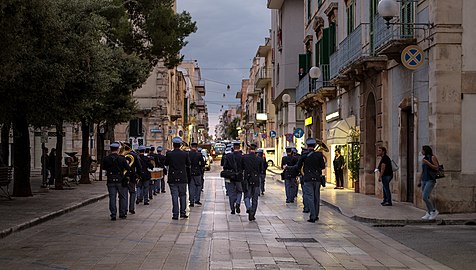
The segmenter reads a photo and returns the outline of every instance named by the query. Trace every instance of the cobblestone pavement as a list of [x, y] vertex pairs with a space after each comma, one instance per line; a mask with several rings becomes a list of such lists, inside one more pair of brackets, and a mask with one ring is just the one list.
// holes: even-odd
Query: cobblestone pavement
[[[172, 220], [170, 193], [156, 195], [149, 206], [137, 205], [136, 215], [129, 215], [126, 220], [109, 221], [107, 199], [79, 207], [75, 210], [30, 228], [17, 231], [0, 240], [0, 269], [284, 269], [450, 269], [445, 266], [399, 243], [369, 227], [347, 217], [326, 206], [321, 207], [320, 220], [314, 224], [306, 222], [307, 214], [302, 214], [302, 201], [292, 204], [285, 204], [283, 185], [268, 178], [266, 194], [260, 198], [256, 222], [249, 222], [242, 206], [242, 215], [231, 215], [222, 179], [216, 173], [207, 173], [202, 206], [190, 208], [190, 219]], [[105, 194], [105, 183], [96, 182], [91, 185], [81, 185], [73, 192], [86, 193], [95, 191]], [[72, 191], [62, 191], [55, 201], [61, 201], [60, 197]], [[5, 208], [1, 200], [0, 211]], [[53, 193], [48, 193], [42, 197], [49, 197]]]

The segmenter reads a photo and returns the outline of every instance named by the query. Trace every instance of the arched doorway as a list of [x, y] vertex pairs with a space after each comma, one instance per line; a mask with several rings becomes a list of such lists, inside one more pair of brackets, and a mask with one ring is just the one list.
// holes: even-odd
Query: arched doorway
[[376, 118], [377, 114], [376, 105], [376, 101], [375, 97], [373, 93], [369, 93], [366, 103], [365, 112], [365, 140], [364, 169], [365, 172], [364, 185], [365, 194], [375, 194], [375, 175], [373, 171], [376, 166]]

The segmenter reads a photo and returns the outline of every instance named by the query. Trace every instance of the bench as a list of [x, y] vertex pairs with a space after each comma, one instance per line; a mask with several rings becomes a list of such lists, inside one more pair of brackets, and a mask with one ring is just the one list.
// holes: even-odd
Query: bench
[[13, 168], [11, 167], [0, 167], [0, 191], [1, 189], [0, 197], [5, 197], [9, 199], [10, 200], [12, 199], [9, 193], [9, 186], [13, 178]]

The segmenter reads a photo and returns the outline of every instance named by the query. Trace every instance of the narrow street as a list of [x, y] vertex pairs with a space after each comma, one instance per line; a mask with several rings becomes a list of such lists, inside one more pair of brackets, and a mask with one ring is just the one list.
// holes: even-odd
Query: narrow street
[[306, 222], [307, 216], [301, 212], [301, 200], [296, 204], [284, 204], [284, 186], [268, 178], [265, 195], [260, 197], [256, 222], [249, 222], [243, 206], [241, 215], [230, 215], [223, 180], [218, 176], [219, 167], [215, 161], [211, 172], [207, 172], [206, 176], [203, 206], [191, 208], [189, 220], [171, 220], [170, 193], [165, 193], [154, 197], [149, 206], [138, 205], [137, 214], [128, 216], [127, 220], [109, 221], [107, 200], [103, 200], [29, 229], [14, 234], [1, 240], [0, 269], [386, 269], [390, 268], [407, 269], [450, 269], [437, 262], [397, 242], [368, 226], [349, 219], [325, 206], [321, 207], [320, 221], [315, 224]]

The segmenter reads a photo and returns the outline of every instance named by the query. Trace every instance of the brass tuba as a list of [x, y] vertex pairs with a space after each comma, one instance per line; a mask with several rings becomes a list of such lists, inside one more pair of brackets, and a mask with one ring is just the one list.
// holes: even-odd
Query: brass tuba
[[329, 149], [327, 145], [323, 142], [319, 140], [315, 148], [314, 149], [315, 151], [328, 152], [329, 152]]
[[[121, 142], [121, 147], [119, 153], [121, 155], [125, 157], [127, 162], [132, 169], [132, 167], [135, 161], [134, 156], [131, 154], [129, 153], [133, 150], [129, 148], [130, 147]], [[128, 173], [127, 172], [127, 170], [124, 170], [124, 174]]]

